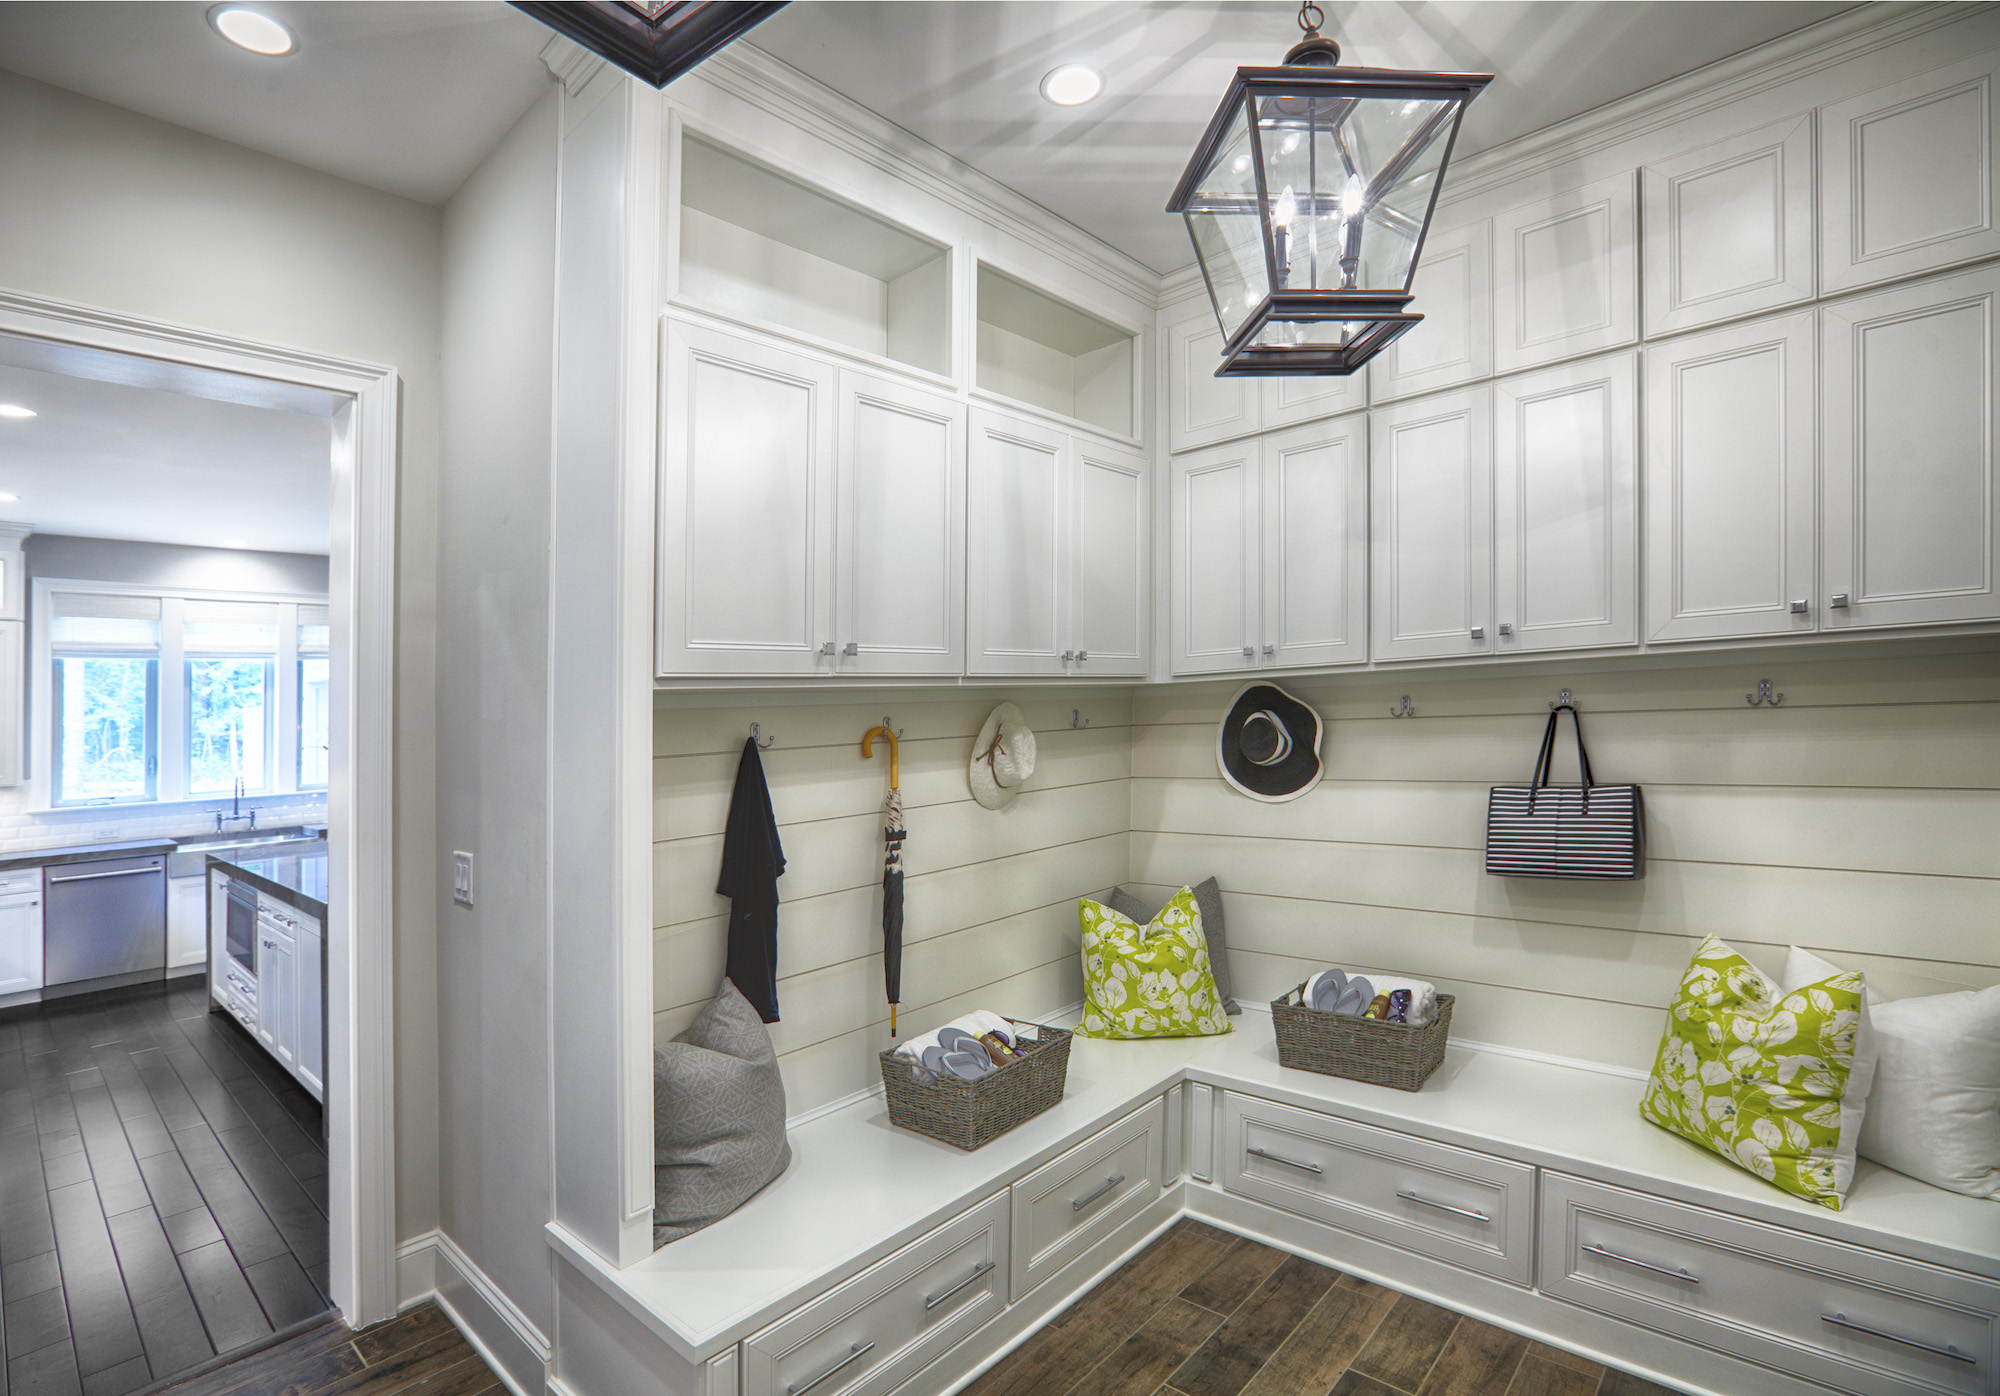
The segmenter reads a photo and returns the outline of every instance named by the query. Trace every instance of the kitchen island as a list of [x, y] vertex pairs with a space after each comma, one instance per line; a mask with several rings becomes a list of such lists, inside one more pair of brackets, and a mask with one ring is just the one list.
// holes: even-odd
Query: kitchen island
[[211, 854], [206, 858], [211, 943], [208, 962], [211, 1001], [232, 1016], [315, 1097], [323, 1102], [326, 1049], [326, 953], [324, 929], [327, 915], [328, 857], [324, 842], [251, 857], [228, 858]]

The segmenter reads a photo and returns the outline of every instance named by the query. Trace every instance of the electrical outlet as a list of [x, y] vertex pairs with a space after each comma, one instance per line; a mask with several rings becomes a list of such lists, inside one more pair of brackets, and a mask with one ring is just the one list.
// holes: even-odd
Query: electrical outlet
[[452, 888], [454, 901], [469, 908], [474, 905], [474, 855], [470, 852], [455, 850], [452, 854]]

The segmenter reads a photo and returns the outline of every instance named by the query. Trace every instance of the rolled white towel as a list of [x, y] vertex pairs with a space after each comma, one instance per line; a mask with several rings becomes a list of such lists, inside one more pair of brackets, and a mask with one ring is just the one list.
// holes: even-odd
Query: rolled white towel
[[920, 1061], [923, 1050], [930, 1046], [939, 1045], [939, 1035], [946, 1028], [958, 1028], [976, 1037], [992, 1032], [999, 1032], [1011, 1043], [1016, 1031], [1007, 1019], [986, 1010], [974, 1010], [936, 1029], [899, 1043], [895, 1053]]

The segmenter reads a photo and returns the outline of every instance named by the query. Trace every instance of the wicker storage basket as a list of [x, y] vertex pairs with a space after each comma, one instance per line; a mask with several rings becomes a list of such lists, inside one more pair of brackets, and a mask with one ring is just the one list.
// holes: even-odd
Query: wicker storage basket
[[1418, 1091], [1443, 1061], [1455, 997], [1441, 992], [1437, 997], [1437, 1015], [1429, 1025], [1411, 1026], [1331, 1013], [1303, 1005], [1304, 983], [1271, 1005], [1280, 1065], [1408, 1091]]
[[948, 1076], [926, 1081], [916, 1063], [890, 1049], [880, 1053], [880, 1064], [891, 1124], [918, 1132], [970, 1152], [1054, 1105], [1064, 1097], [1072, 1033], [1059, 1028], [1010, 1020], [1018, 1026], [1033, 1028], [1039, 1035], [1026, 1054], [971, 1082]]

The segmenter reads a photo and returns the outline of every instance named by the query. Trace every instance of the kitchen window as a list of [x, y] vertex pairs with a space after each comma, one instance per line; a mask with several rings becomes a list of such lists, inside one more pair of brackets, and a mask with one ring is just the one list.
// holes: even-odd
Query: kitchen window
[[328, 608], [323, 602], [163, 591], [110, 584], [35, 580], [35, 752], [46, 755], [46, 805], [52, 807], [161, 803], [322, 790], [326, 787], [330, 681]]

